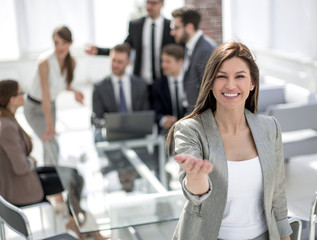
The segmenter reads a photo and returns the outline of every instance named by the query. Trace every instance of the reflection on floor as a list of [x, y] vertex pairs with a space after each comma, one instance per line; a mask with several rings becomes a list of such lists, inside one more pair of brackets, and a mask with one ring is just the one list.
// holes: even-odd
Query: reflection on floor
[[[61, 148], [61, 161], [70, 165], [74, 164], [79, 160], [93, 163], [95, 164], [85, 164], [85, 167], [101, 167], [106, 162], [91, 160], [98, 157], [91, 144], [87, 144], [87, 138], [90, 142], [87, 132], [90, 128], [91, 104], [91, 86], [78, 86], [84, 93], [86, 98], [84, 106], [81, 106], [75, 102], [71, 93], [66, 92], [61, 95], [57, 102], [58, 116], [57, 127]], [[309, 215], [309, 211], [314, 194], [317, 189], [317, 155], [310, 155], [293, 158], [285, 165], [288, 203], [290, 211], [289, 214], [293, 216], [298, 216], [306, 220]], [[142, 239], [154, 239], [153, 236], [158, 236], [157, 239], [170, 239], [176, 222], [161, 224], [160, 228], [150, 225], [137, 227], [136, 230], [140, 231]], [[22, 108], [17, 113], [18, 120], [32, 137], [34, 142], [34, 151], [33, 155], [38, 159], [40, 165], [42, 162], [42, 152], [40, 140], [34, 134], [26, 122], [23, 115]], [[35, 239], [39, 239], [43, 236], [40, 228], [39, 219], [36, 215], [38, 210], [34, 208], [28, 216], [32, 225], [32, 229], [35, 233]], [[179, 185], [177, 179], [178, 165], [171, 160], [166, 166], [166, 170], [170, 172], [172, 177], [171, 188], [178, 189]], [[54, 231], [51, 213], [52, 209], [44, 210], [46, 226], [45, 224], [46, 235], [51, 235]], [[57, 232], [64, 232], [67, 219], [63, 214], [57, 214]], [[112, 190], [120, 190], [120, 184], [117, 180], [116, 173], [113, 172], [108, 175], [108, 181], [111, 181], [111, 186]], [[126, 233], [131, 237], [131, 229], [125, 229], [120, 232], [121, 239], [129, 239], [122, 237]], [[308, 239], [308, 225], [304, 224], [303, 240]], [[21, 239], [9, 231], [7, 239]], [[118, 231], [112, 231], [113, 239], [117, 239]], [[94, 185], [89, 187], [90, 190], [102, 187]], [[137, 187], [142, 188], [142, 183], [136, 183]], [[118, 191], [118, 196], [121, 196]], [[160, 232], [162, 228], [164, 231]]]

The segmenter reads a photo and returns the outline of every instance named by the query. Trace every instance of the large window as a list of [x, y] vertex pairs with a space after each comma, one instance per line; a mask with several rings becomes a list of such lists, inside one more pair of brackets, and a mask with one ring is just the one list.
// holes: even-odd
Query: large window
[[[55, 27], [62, 24], [67, 26], [72, 30], [74, 41], [73, 48], [83, 48], [86, 43], [93, 43], [102, 46], [111, 47], [123, 41], [127, 33], [128, 21], [133, 17], [140, 16], [145, 13], [144, 6], [144, 0], [44, 0], [1, 0], [0, 17], [0, 30], [1, 34], [0, 43], [0, 60], [15, 59], [21, 57], [27, 57], [33, 54], [37, 54], [42, 51], [52, 47], [52, 32]], [[163, 11], [164, 16], [171, 18], [170, 14], [173, 9], [180, 7], [184, 4], [184, 0], [165, 0], [165, 5]]]

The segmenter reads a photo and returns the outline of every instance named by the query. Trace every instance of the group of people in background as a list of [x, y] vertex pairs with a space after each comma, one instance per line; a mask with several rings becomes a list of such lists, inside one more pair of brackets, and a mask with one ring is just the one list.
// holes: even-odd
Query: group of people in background
[[[201, 16], [198, 10], [190, 5], [172, 11], [172, 22], [161, 15], [161, 10], [164, 5], [164, 0], [156, 0], [145, 2], [148, 16], [133, 20], [129, 24], [128, 35], [123, 44], [118, 45], [112, 49], [96, 47], [90, 44], [86, 49], [86, 53], [93, 55], [110, 55], [111, 63], [111, 75], [95, 85], [93, 92], [93, 122], [98, 123], [102, 122], [103, 114], [111, 112], [120, 112], [120, 105], [123, 101], [120, 94], [121, 87], [128, 112], [153, 109], [156, 113], [156, 121], [162, 133], [166, 132], [170, 127], [174, 123], [194, 107], [198, 94], [200, 83], [208, 58], [216, 47], [216, 43], [205, 35], [199, 28]], [[135, 56], [132, 75], [127, 76], [126, 68], [129, 64], [128, 58], [121, 62], [114, 58], [118, 53], [118, 48], [129, 48], [135, 52]], [[148, 88], [141, 87], [143, 81]], [[121, 67], [121, 72], [115, 71]], [[143, 101], [142, 107], [138, 102]], [[147, 94], [149, 99], [144, 98]], [[135, 83], [137, 78], [139, 83]]]
[[[280, 126], [273, 118], [256, 115], [259, 89], [259, 71], [251, 52], [245, 45], [235, 42], [223, 44], [217, 47], [215, 42], [206, 36], [199, 28], [201, 16], [197, 9], [187, 6], [174, 10], [171, 21], [160, 15], [165, 0], [147, 0], [145, 4], [148, 15], [130, 22], [128, 36], [124, 42], [112, 48], [101, 48], [91, 45], [87, 47], [86, 52], [93, 55], [109, 55], [111, 60], [111, 75], [95, 84], [93, 92], [93, 122], [98, 128], [105, 113], [141, 111], [151, 109], [155, 110], [157, 124], [164, 133], [168, 133], [167, 140], [175, 146], [176, 160], [181, 166], [180, 178], [182, 189], [187, 200], [174, 235], [174, 239], [279, 239], [288, 240], [291, 232], [287, 219], [287, 208], [285, 192], [285, 177], [283, 165], [283, 155]], [[83, 94], [72, 87], [76, 63], [69, 50], [72, 43], [72, 35], [68, 27], [62, 26], [53, 31], [54, 50], [41, 55], [36, 75], [28, 93], [26, 103], [24, 108], [26, 119], [38, 137], [42, 139], [44, 151], [44, 165], [56, 166], [58, 157], [58, 145], [55, 138], [56, 109], [55, 101], [59, 93], [65, 89], [74, 92], [75, 100], [82, 104], [84, 99]], [[36, 160], [31, 157], [32, 143], [29, 137], [16, 120], [14, 115], [17, 108], [24, 105], [23, 92], [17, 81], [8, 80], [0, 82], [0, 194], [14, 204], [21, 205], [41, 201], [45, 193], [45, 183], [40, 181], [39, 174], [36, 170]], [[136, 51], [132, 75], [125, 70], [130, 63], [130, 49]], [[17, 186], [25, 186], [25, 192], [21, 192]]]

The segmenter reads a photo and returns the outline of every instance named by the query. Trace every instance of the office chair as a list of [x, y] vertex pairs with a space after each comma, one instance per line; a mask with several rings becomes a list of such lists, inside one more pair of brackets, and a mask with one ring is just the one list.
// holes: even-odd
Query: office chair
[[289, 217], [289, 222], [291, 226], [293, 232], [290, 236], [290, 239], [293, 240], [300, 240], [301, 238], [302, 228], [302, 224], [301, 220], [300, 220], [296, 218], [291, 217], [290, 219]]
[[[12, 230], [28, 239], [29, 240], [33, 240], [32, 233], [29, 224], [29, 222], [26, 216], [21, 209], [13, 205], [7, 201], [1, 196], [0, 197], [0, 232], [1, 240], [6, 240], [5, 236], [4, 223], [6, 223]], [[70, 235], [66, 233], [61, 233], [63, 234], [59, 234], [43, 239], [44, 240], [76, 240], [76, 238], [75, 238]]]
[[315, 240], [315, 228], [316, 224], [317, 208], [317, 192], [316, 192], [312, 203], [310, 215], [310, 219], [309, 224], [310, 224], [309, 229], [309, 240]]

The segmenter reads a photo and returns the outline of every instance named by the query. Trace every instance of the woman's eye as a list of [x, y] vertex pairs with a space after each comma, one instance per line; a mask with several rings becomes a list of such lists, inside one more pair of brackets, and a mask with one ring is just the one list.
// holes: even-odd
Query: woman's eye
[[218, 75], [217, 78], [225, 78], [225, 76], [223, 75]]
[[244, 78], [244, 75], [238, 75], [237, 78]]

